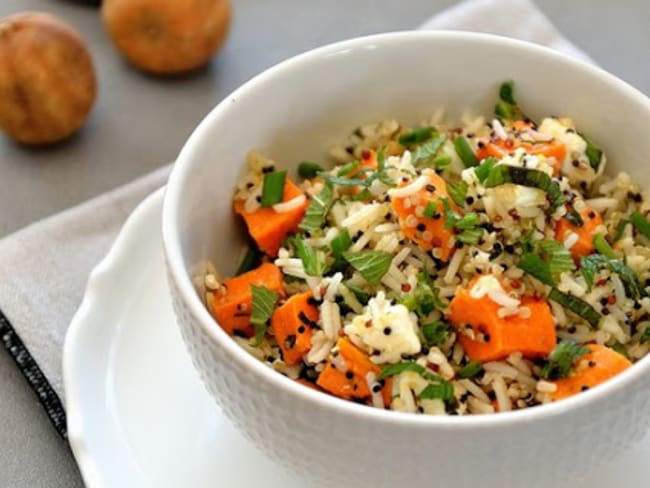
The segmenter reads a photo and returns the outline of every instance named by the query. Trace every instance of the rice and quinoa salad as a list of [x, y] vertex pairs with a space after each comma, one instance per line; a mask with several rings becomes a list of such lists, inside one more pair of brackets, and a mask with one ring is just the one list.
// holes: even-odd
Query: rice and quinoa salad
[[393, 119], [359, 127], [340, 145], [331, 149], [332, 164], [300, 163], [298, 183], [265, 156], [252, 151], [248, 157], [248, 172], [235, 189], [234, 209], [245, 221], [252, 242], [235, 276], [225, 280], [211, 265], [202, 283], [207, 306], [219, 324], [242, 347], [270, 367], [307, 387], [374, 407], [412, 413], [460, 415], [502, 412], [557, 401], [595, 386], [630, 366], [650, 350], [650, 244], [649, 197], [625, 174], [605, 175], [606, 157], [568, 118], [547, 117], [537, 123], [525, 116], [513, 97], [513, 82], [502, 83], [493, 119], [468, 118], [459, 126], [444, 123], [441, 111], [420, 127], [405, 127]]

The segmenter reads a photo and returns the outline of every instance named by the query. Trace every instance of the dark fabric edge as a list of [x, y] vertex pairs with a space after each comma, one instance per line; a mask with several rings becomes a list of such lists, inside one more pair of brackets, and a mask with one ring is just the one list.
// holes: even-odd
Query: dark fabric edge
[[43, 407], [52, 425], [63, 439], [67, 438], [66, 416], [63, 404], [49, 382], [10, 322], [0, 309], [0, 339], [5, 348], [32, 389]]

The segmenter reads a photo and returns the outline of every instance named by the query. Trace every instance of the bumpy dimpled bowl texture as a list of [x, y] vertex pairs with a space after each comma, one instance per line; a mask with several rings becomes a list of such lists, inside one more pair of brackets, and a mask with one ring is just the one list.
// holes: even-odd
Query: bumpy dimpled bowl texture
[[536, 46], [486, 35], [412, 32], [379, 35], [339, 43], [301, 55], [274, 67], [245, 84], [216, 107], [197, 128], [184, 147], [169, 180], [163, 212], [163, 236], [171, 295], [181, 332], [194, 364], [209, 391], [233, 423], [267, 455], [317, 486], [382, 487], [387, 486], [554, 486], [558, 480], [578, 478], [594, 466], [610, 460], [645, 434], [650, 418], [650, 359], [646, 359], [605, 384], [563, 402], [516, 412], [470, 417], [427, 417], [378, 410], [344, 401], [305, 388], [268, 369], [237, 346], [211, 318], [192, 285], [191, 274], [207, 259], [213, 260], [224, 274], [232, 273], [243, 244], [243, 231], [232, 214], [231, 197], [249, 148], [261, 149], [285, 167], [293, 169], [300, 160], [322, 160], [326, 149], [359, 124], [391, 117], [412, 124], [427, 118], [438, 106], [446, 106], [452, 119], [467, 110], [490, 115], [498, 86], [504, 79], [516, 79], [518, 98], [532, 117], [566, 113], [609, 154], [610, 171], [627, 170], [640, 184], [650, 184], [640, 156], [650, 154], [650, 139], [644, 134], [650, 123], [650, 103], [646, 97], [607, 73]]

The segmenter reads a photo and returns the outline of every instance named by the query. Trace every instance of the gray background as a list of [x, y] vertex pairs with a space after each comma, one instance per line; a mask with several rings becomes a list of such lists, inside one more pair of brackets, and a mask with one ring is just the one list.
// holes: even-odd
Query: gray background
[[[77, 28], [88, 41], [95, 60], [100, 86], [99, 98], [85, 128], [69, 141], [49, 149], [30, 149], [15, 144], [0, 136], [0, 236], [117, 186], [173, 160], [194, 126], [225, 95], [258, 72], [284, 58], [325, 43], [363, 34], [413, 28], [434, 13], [457, 2], [450, 0], [234, 0], [234, 21], [227, 45], [208, 67], [189, 77], [160, 80], [143, 75], [125, 64], [114, 51], [101, 25], [97, 9], [61, 0], [0, 0], [0, 17], [22, 10], [42, 10], [59, 15]], [[64, 443], [51, 428], [43, 411], [8, 356], [0, 351], [0, 487], [76, 487], [82, 485], [74, 460]], [[650, 44], [650, 2], [639, 0], [612, 2], [608, 0], [538, 0], [539, 6], [568, 38], [581, 47], [602, 66], [646, 93], [650, 93], [650, 70], [648, 60]]]

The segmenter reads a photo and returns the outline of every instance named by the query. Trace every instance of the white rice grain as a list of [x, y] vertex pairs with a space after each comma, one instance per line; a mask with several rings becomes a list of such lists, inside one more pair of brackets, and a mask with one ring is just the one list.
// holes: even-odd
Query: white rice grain
[[305, 203], [306, 199], [305, 194], [301, 194], [286, 202], [283, 202], [275, 204], [271, 207], [278, 213], [284, 213], [289, 212], [295, 210], [300, 207]]
[[429, 178], [425, 175], [421, 175], [415, 180], [411, 183], [405, 186], [398, 188], [393, 188], [387, 191], [391, 198], [402, 198], [416, 194], [418, 192], [426, 186], [429, 182]]
[[496, 377], [492, 384], [495, 395], [500, 412], [510, 411], [512, 409], [512, 405], [504, 380], [500, 377]]
[[333, 341], [338, 339], [341, 328], [341, 318], [338, 303], [328, 301], [324, 301], [320, 306], [320, 315], [323, 330], [328, 339], [333, 340]]
[[450, 262], [446, 272], [443, 278], [443, 281], [448, 284], [452, 283], [458, 272], [461, 264], [467, 252], [467, 247], [463, 245], [463, 247], [455, 252]]
[[617, 208], [619, 201], [614, 198], [601, 197], [585, 200], [586, 204], [598, 212], [603, 213], [609, 210], [613, 210]]
[[323, 298], [327, 301], [333, 301], [338, 291], [339, 286], [343, 279], [343, 275], [341, 272], [337, 272], [330, 278], [329, 283], [327, 287], [327, 290]]
[[574, 232], [568, 232], [565, 237], [564, 242], [563, 240], [563, 245], [566, 250], [570, 250], [577, 242], [579, 238], [578, 234]]

